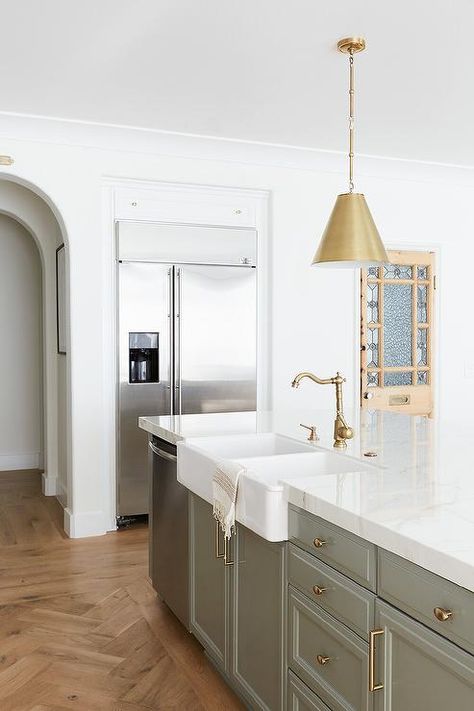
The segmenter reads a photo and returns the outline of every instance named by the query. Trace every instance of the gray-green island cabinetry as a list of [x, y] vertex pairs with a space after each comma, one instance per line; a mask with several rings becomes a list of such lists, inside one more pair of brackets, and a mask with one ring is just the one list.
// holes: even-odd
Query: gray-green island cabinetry
[[224, 543], [217, 531], [210, 504], [190, 493], [191, 629], [210, 657], [250, 709], [272, 711], [442, 711], [474, 711], [474, 594], [303, 510], [289, 506], [289, 542], [270, 544], [240, 524], [224, 557]]
[[251, 710], [284, 711], [285, 671], [284, 649], [286, 618], [285, 611], [286, 599], [284, 567], [285, 544], [268, 542], [243, 526], [237, 525], [235, 534], [225, 550], [223, 538], [216, 525], [210, 504], [190, 493], [190, 626], [193, 633], [203, 645], [210, 657]]
[[289, 678], [288, 710], [295, 711], [319, 708], [322, 700], [331, 711], [444, 711], [448, 708], [458, 711], [474, 711], [474, 630], [474, 593], [454, 584], [300, 509], [290, 507], [289, 519], [290, 541], [288, 545], [289, 611], [288, 664], [290, 669], [318, 699], [300, 699], [301, 691], [292, 691], [294, 685]]

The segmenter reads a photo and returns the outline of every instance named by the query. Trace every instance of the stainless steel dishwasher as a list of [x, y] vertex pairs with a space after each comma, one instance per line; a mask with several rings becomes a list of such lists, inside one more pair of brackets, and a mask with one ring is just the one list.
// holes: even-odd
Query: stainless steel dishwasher
[[188, 490], [177, 481], [177, 465], [176, 446], [152, 435], [148, 438], [151, 452], [150, 483], [150, 507], [149, 524], [150, 528], [149, 551], [149, 566], [152, 585], [160, 597], [184, 625], [189, 629], [189, 573], [188, 569], [189, 555], [188, 532]]

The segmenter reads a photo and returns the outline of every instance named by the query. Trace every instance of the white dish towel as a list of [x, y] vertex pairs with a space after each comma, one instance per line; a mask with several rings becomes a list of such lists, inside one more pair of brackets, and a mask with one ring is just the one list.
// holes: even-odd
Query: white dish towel
[[235, 524], [236, 504], [240, 477], [246, 470], [240, 463], [230, 460], [220, 460], [217, 465], [213, 477], [212, 485], [213, 491], [213, 513], [215, 518], [221, 526], [225, 538], [231, 538]]

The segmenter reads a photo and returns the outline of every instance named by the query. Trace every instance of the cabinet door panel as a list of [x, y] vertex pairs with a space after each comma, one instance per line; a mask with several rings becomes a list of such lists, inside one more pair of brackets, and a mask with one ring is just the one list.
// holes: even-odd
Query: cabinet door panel
[[286, 624], [284, 566], [284, 544], [270, 543], [244, 527], [237, 526], [235, 553], [233, 597], [232, 674], [233, 680], [243, 694], [251, 703], [252, 709], [278, 711], [283, 708], [284, 664], [284, 632]]
[[216, 557], [216, 523], [212, 513], [212, 507], [198, 496], [190, 495], [190, 537], [191, 615], [191, 630], [221, 667], [227, 668], [227, 648], [228, 630], [226, 606], [228, 593], [227, 571], [222, 558]]
[[290, 586], [289, 591], [289, 622], [288, 659], [290, 668], [334, 711], [370, 711], [372, 707], [372, 695], [368, 691], [368, 645], [347, 628]]
[[374, 693], [376, 711], [445, 711], [449, 709], [456, 711], [474, 711], [474, 657], [462, 650], [404, 614], [384, 603], [376, 601], [376, 624], [384, 630], [384, 642], [377, 640], [376, 668], [377, 680], [383, 682], [385, 688]]

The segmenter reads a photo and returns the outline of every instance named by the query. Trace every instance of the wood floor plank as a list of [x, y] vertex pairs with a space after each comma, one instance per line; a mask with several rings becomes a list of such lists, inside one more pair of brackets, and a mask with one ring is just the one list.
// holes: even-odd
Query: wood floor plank
[[42, 629], [49, 630], [53, 632], [77, 634], [85, 634], [96, 630], [97, 626], [97, 621], [88, 619], [82, 616], [74, 615], [53, 610], [44, 609], [35, 607], [20, 614], [18, 618], [19, 622], [28, 623], [32, 626]]
[[29, 655], [20, 659], [12, 665], [0, 673], [0, 699], [4, 699], [13, 694], [20, 692], [24, 685], [50, 666], [50, 661], [46, 658], [41, 658], [34, 655]]
[[72, 540], [66, 537], [61, 527], [62, 513], [57, 500], [42, 496], [40, 472], [0, 472], [0, 711], [200, 711], [240, 711], [244, 708], [206, 658], [201, 647], [157, 597], [148, 580], [148, 535], [146, 527], [141, 526], [95, 538]]
[[78, 664], [81, 663], [92, 665], [99, 669], [105, 669], [107, 672], [119, 665], [123, 662], [125, 657], [118, 656], [96, 651], [89, 649], [51, 642], [50, 644], [39, 647], [36, 651], [36, 655], [42, 656], [51, 661], [59, 661]]
[[132, 689], [124, 695], [123, 700], [128, 701], [151, 708], [187, 709], [189, 711], [205, 711], [203, 707], [185, 675], [177, 667], [173, 659], [165, 653]]

